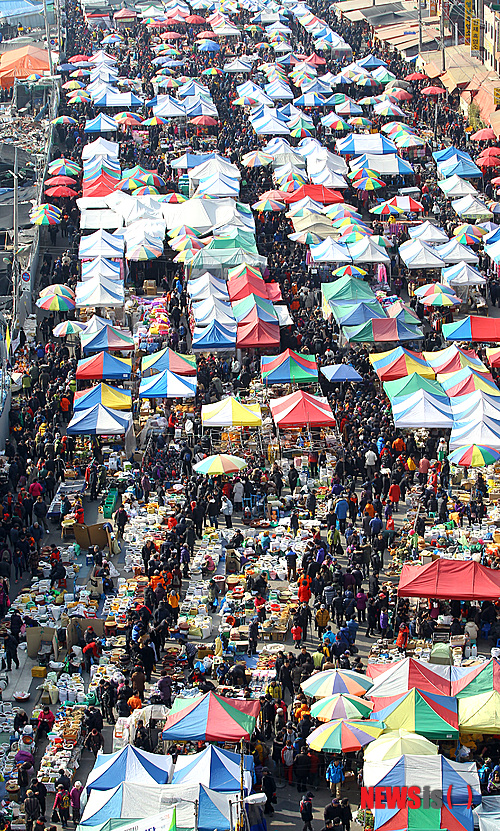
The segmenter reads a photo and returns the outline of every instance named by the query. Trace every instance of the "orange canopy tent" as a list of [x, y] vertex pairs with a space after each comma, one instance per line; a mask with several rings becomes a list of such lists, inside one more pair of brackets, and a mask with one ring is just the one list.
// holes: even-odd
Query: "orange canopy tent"
[[37, 72], [49, 70], [49, 56], [47, 51], [33, 45], [28, 45], [17, 49], [3, 53], [0, 58], [0, 83], [3, 88], [8, 88], [14, 85], [14, 78], [24, 79], [34, 72]]

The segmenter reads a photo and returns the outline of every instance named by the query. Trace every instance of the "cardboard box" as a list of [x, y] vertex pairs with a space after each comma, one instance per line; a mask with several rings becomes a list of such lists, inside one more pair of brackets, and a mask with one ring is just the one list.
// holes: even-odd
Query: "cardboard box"
[[32, 677], [35, 678], [45, 678], [47, 675], [47, 669], [46, 667], [38, 666], [34, 666], [32, 669]]

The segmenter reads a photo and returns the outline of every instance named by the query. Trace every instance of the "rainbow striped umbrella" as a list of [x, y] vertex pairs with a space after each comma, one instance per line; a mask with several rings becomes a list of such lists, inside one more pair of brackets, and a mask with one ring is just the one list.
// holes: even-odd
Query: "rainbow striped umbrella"
[[420, 302], [424, 305], [428, 306], [443, 307], [449, 307], [458, 305], [462, 302], [460, 298], [452, 293], [451, 295], [440, 291], [436, 291], [420, 298]]
[[207, 457], [192, 467], [196, 472], [206, 475], [219, 475], [235, 473], [245, 468], [247, 464], [245, 460], [237, 456], [226, 454], [218, 454]]
[[311, 708], [311, 715], [320, 721], [327, 722], [333, 719], [356, 719], [369, 717], [374, 706], [371, 702], [365, 701], [358, 697], [346, 694], [336, 694], [330, 697], [316, 701]]
[[365, 178], [365, 177], [378, 178], [378, 173], [368, 168], [360, 168], [360, 169], [352, 171], [346, 175], [349, 177], [347, 178], [355, 180]]
[[72, 289], [67, 286], [60, 284], [54, 284], [46, 287], [40, 291], [39, 296], [41, 297], [45, 297], [53, 295], [61, 296], [71, 298], [69, 299], [74, 299], [75, 293]]
[[156, 187], [149, 185], [145, 185], [138, 188], [134, 191], [134, 195], [140, 196], [143, 195], [158, 195], [159, 193]]
[[361, 268], [353, 265], [346, 265], [340, 267], [332, 272], [336, 276], [345, 276], [347, 275], [356, 277], [360, 277], [364, 276], [368, 273]]
[[56, 225], [60, 224], [62, 216], [48, 212], [41, 212], [34, 214], [30, 214], [30, 220], [32, 224], [42, 226], [47, 226]]
[[69, 311], [74, 309], [76, 305], [74, 300], [64, 295], [51, 294], [39, 298], [36, 303], [37, 306], [42, 309], [52, 311]]
[[426, 284], [416, 289], [414, 293], [416, 296], [420, 298], [435, 294], [436, 293], [442, 293], [447, 294], [451, 296], [454, 295], [454, 289], [446, 285], [439, 283], [433, 283], [431, 284]]
[[269, 199], [264, 199], [252, 204], [252, 209], [261, 212], [276, 212], [281, 211], [285, 209], [285, 205], [284, 203]]
[[179, 193], [175, 192], [172, 192], [161, 196], [160, 201], [165, 203], [174, 204], [180, 204], [186, 201], [186, 197]]
[[364, 675], [348, 670], [328, 670], [316, 674], [300, 684], [303, 691], [307, 696], [317, 698], [325, 698], [333, 695], [337, 693], [347, 693], [358, 696], [363, 696], [373, 685], [372, 681]]
[[332, 753], [345, 753], [358, 751], [381, 735], [384, 729], [383, 722], [372, 722], [338, 719], [322, 725], [315, 729], [306, 740], [310, 748], [317, 751], [324, 751]]
[[172, 238], [183, 235], [198, 237], [202, 236], [202, 232], [190, 226], [182, 225], [175, 228], [167, 232], [167, 236], [172, 239]]
[[242, 164], [246, 167], [261, 167], [266, 166], [272, 163], [274, 159], [274, 157], [262, 151], [256, 151], [245, 154], [242, 158]]
[[461, 446], [454, 450], [448, 457], [449, 461], [457, 465], [468, 467], [481, 467], [492, 464], [500, 459], [500, 452], [490, 446], [473, 444]]
[[386, 183], [380, 179], [373, 177], [366, 177], [362, 178], [352, 181], [352, 187], [364, 191], [372, 191], [377, 190], [385, 186]]
[[71, 125], [75, 125], [78, 123], [77, 120], [71, 117], [63, 115], [56, 118], [51, 121], [52, 124], [69, 126]]
[[348, 123], [352, 126], [361, 127], [370, 127], [372, 123], [371, 119], [361, 116], [356, 116], [348, 119]]
[[54, 336], [58, 337], [62, 337], [73, 334], [79, 334], [84, 328], [85, 330], [87, 324], [76, 321], [71, 320], [67, 320], [57, 325], [53, 330]]
[[141, 126], [146, 126], [150, 127], [155, 126], [159, 126], [163, 125], [167, 123], [166, 119], [156, 116], [147, 119], [143, 121]]

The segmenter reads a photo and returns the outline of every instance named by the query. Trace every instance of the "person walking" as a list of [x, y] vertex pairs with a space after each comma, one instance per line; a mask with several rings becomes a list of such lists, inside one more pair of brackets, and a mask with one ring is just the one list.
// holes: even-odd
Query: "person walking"
[[33, 831], [34, 823], [42, 816], [41, 809], [39, 800], [32, 790], [28, 789], [26, 793], [26, 797], [23, 804], [25, 816], [25, 825], [26, 831]]
[[58, 815], [63, 829], [67, 828], [69, 820], [69, 814], [71, 803], [70, 795], [63, 785], [61, 783], [57, 788], [56, 796], [54, 802], [52, 820], [57, 821], [54, 816]]
[[303, 831], [312, 831], [313, 807], [312, 800], [314, 795], [310, 792], [307, 792], [302, 798], [299, 805], [299, 809], [301, 818], [303, 822]]
[[341, 786], [345, 779], [344, 769], [341, 762], [340, 758], [334, 758], [327, 768], [325, 776], [329, 784], [331, 793], [335, 793], [336, 798], [340, 798], [341, 792]]

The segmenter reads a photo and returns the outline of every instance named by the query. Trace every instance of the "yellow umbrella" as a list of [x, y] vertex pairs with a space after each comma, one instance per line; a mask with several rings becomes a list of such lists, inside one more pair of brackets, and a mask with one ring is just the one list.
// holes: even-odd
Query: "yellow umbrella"
[[402, 729], [391, 731], [383, 734], [366, 748], [364, 752], [364, 758], [365, 762], [369, 762], [382, 761], [392, 759], [396, 759], [406, 754], [417, 755], [437, 755], [438, 751], [437, 746], [427, 739], [415, 733]]

